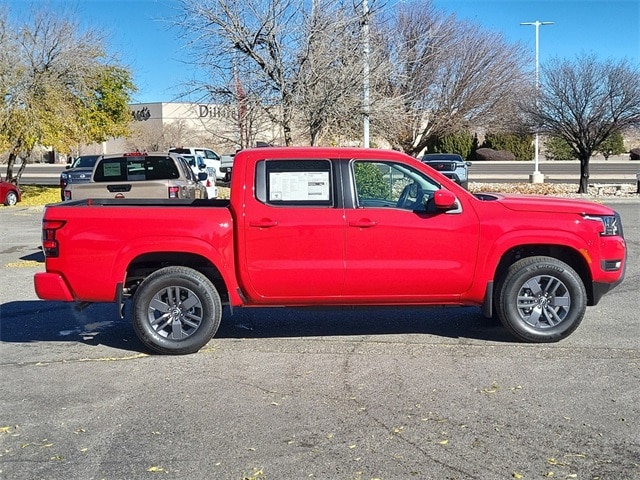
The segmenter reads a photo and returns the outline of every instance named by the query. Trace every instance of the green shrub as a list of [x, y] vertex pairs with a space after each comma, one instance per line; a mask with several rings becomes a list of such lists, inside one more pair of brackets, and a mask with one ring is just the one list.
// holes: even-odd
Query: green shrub
[[544, 144], [545, 150], [545, 158], [548, 160], [572, 160], [577, 159], [577, 156], [565, 139], [557, 136], [550, 136]]
[[532, 135], [519, 133], [487, 133], [484, 141], [481, 146], [485, 148], [490, 148], [496, 150], [505, 150], [511, 152], [517, 161], [526, 161], [531, 160], [534, 156], [534, 148]]
[[614, 133], [605, 139], [599, 146], [597, 150], [608, 160], [609, 156], [614, 155], [618, 155], [625, 152], [624, 141], [623, 135], [620, 133]]
[[435, 137], [431, 139], [427, 145], [427, 153], [453, 153], [461, 155], [465, 159], [469, 160], [477, 146], [477, 137], [468, 132], [460, 132], [462, 133], [452, 134], [440, 137]]

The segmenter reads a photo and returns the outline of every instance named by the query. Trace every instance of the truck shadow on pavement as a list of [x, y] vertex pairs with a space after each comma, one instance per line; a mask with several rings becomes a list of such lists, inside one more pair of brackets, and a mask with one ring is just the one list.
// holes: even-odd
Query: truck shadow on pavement
[[83, 310], [76, 309], [74, 304], [63, 302], [31, 301], [16, 301], [0, 305], [0, 341], [14, 343], [55, 342], [75, 342], [90, 345], [102, 345], [125, 350], [144, 351], [144, 347], [137, 338], [128, 318], [120, 319], [115, 304], [93, 304]]
[[[482, 341], [509, 342], [515, 341], [496, 320], [484, 319], [478, 307], [440, 308], [368, 308], [337, 307], [333, 308], [259, 308], [234, 309], [233, 313], [225, 307], [221, 325], [215, 338], [268, 338], [421, 334], [449, 338], [473, 339]], [[61, 302], [31, 301], [15, 301], [0, 305], [0, 341], [12, 343], [57, 342], [71, 342], [105, 346], [129, 351], [148, 352], [135, 335], [130, 319], [130, 305], [126, 304], [125, 319], [120, 319], [114, 304], [93, 304], [82, 310], [76, 309], [73, 304]]]
[[487, 319], [482, 316], [480, 308], [476, 307], [439, 308], [431, 307], [309, 307], [305, 308], [284, 308], [234, 309], [232, 316], [227, 309], [216, 338], [272, 338], [326, 336], [386, 335], [421, 334], [450, 338], [464, 338], [488, 341], [513, 342], [513, 337], [508, 334], [497, 320]]

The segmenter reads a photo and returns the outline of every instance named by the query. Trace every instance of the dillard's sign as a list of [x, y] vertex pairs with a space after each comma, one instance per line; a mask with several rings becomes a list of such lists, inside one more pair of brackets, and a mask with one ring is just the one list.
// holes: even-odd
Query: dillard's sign
[[236, 118], [236, 112], [234, 108], [224, 105], [214, 105], [198, 104], [198, 114], [201, 119], [206, 117], [213, 118]]
[[[236, 109], [226, 105], [216, 105], [198, 104], [196, 107], [197, 113], [200, 118], [237, 118]], [[150, 109], [146, 106], [138, 110], [131, 110], [131, 116], [134, 121], [148, 121], [151, 117]]]
[[149, 110], [147, 107], [143, 107], [142, 109], [134, 111], [131, 111], [132, 118], [136, 121], [147, 121], [150, 117], [151, 115]]

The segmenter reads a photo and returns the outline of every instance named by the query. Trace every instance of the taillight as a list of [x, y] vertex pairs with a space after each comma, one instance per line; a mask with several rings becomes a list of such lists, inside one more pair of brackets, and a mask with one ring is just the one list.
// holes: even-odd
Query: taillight
[[59, 247], [58, 242], [56, 239], [56, 232], [66, 223], [65, 221], [49, 220], [43, 220], [42, 225], [42, 244], [45, 257], [59, 257]]
[[169, 186], [168, 189], [168, 197], [171, 198], [178, 198], [179, 194], [179, 187], [175, 186]]

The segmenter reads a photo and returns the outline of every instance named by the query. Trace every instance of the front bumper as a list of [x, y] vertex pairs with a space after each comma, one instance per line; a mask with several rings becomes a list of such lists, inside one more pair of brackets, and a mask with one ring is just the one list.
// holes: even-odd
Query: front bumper
[[[604, 260], [601, 260], [600, 267], [597, 277], [593, 279], [592, 288], [592, 297], [590, 305], [596, 305], [604, 295], [622, 282], [625, 276], [628, 252], [623, 236], [618, 237], [602, 237], [601, 242], [601, 248]], [[615, 264], [620, 264], [620, 268], [611, 268]]]

